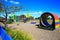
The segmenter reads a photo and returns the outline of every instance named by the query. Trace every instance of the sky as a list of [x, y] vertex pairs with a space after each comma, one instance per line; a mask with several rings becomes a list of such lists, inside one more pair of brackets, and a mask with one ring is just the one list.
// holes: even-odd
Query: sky
[[[17, 6], [22, 5], [23, 7], [23, 9], [21, 11], [17, 12], [14, 13], [18, 16], [23, 14], [26, 15], [26, 13], [30, 13], [31, 15], [31, 16], [35, 17], [35, 18], [40, 16], [41, 15], [45, 12], [49, 12], [55, 14], [59, 15], [57, 16], [60, 17], [60, 0], [3, 0], [5, 1], [5, 5], [9, 5], [8, 6], [12, 4], [16, 5]], [[1, 13], [1, 15], [2, 15], [2, 14]], [[11, 15], [11, 14], [10, 13], [10, 15]]]

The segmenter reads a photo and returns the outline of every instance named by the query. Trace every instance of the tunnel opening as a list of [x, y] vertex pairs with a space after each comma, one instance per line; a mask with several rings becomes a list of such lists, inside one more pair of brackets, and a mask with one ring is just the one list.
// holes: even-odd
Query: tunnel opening
[[46, 12], [42, 14], [40, 18], [40, 27], [47, 29], [55, 29], [55, 21], [54, 17], [51, 13], [47, 12]]

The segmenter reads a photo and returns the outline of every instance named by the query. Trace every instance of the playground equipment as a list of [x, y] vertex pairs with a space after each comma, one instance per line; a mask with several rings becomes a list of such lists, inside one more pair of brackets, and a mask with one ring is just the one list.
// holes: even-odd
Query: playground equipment
[[19, 25], [20, 19], [20, 17], [18, 16], [16, 16], [16, 21], [17, 25]]
[[9, 16], [11, 20], [12, 19], [13, 21], [16, 20], [16, 15], [15, 14], [11, 14], [11, 16]]
[[18, 16], [16, 16], [16, 22], [20, 22], [20, 17]]
[[31, 24], [36, 24], [36, 22], [31, 22]]
[[[58, 16], [56, 14], [52, 14], [48, 12], [46, 12], [41, 15], [39, 27], [43, 29], [53, 30], [54, 29], [59, 28], [59, 24], [60, 25]], [[51, 19], [47, 18], [50, 16], [51, 16]], [[50, 21], [50, 22], [47, 21], [51, 20]]]
[[30, 21], [31, 14], [30, 16], [30, 14], [29, 11], [26, 15], [27, 20]]
[[16, 14], [12, 14], [10, 17], [10, 19], [14, 20], [12, 21], [16, 20], [16, 22], [20, 22], [20, 17], [15, 15]]
[[6, 32], [2, 27], [1, 25], [0, 27], [0, 36], [2, 40], [12, 40], [12, 39]]
[[25, 24], [28, 20], [28, 18], [24, 18], [24, 22]]

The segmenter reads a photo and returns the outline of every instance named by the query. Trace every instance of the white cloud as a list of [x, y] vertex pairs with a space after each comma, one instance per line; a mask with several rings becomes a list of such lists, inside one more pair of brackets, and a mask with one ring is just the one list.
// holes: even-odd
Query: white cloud
[[12, 0], [10, 2], [10, 3], [17, 4], [19, 4], [19, 2], [15, 2]]
[[10, 3], [14, 3], [15, 2], [11, 0]]
[[43, 13], [40, 11], [38, 12], [33, 12], [30, 14], [36, 14], [37, 15], [38, 14], [39, 15]]
[[19, 2], [14, 2], [14, 4], [19, 4]]
[[6, 1], [8, 0], [4, 0]]
[[40, 14], [42, 14], [41, 10], [39, 13]]

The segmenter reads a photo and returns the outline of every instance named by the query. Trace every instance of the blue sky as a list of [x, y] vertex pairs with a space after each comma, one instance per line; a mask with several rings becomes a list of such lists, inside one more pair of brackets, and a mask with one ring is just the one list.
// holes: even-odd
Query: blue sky
[[17, 15], [19, 15], [24, 14], [24, 15], [29, 12], [32, 16], [37, 17], [38, 17], [44, 12], [49, 12], [54, 13], [58, 15], [60, 18], [60, 0], [5, 0], [5, 4], [8, 5], [13, 4], [19, 6], [19, 5], [23, 5], [23, 9], [21, 11], [14, 13]]

